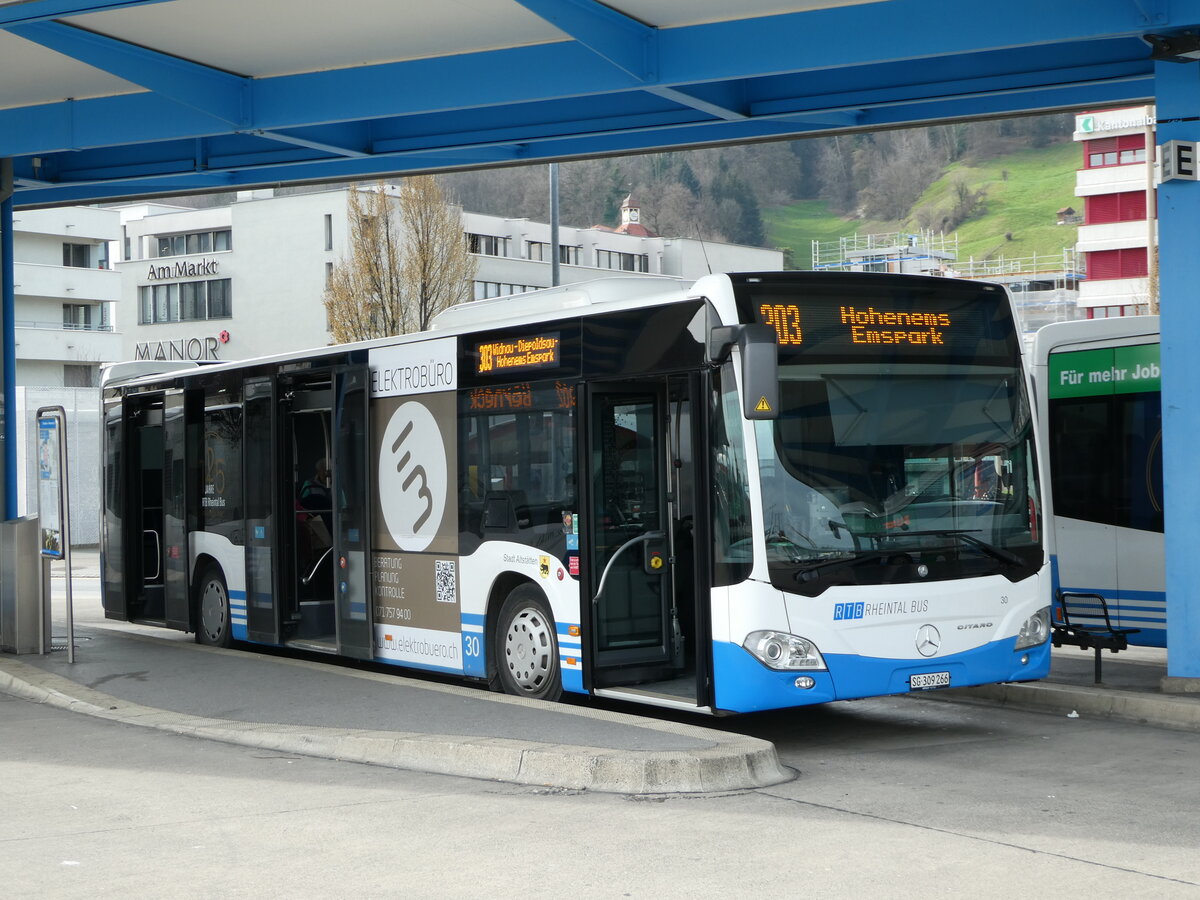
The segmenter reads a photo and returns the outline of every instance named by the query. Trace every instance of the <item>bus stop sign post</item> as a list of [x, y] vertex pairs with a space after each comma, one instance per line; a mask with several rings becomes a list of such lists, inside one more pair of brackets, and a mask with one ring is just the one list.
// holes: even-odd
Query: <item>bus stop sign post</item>
[[[54, 559], [65, 560], [65, 577], [68, 663], [74, 663], [73, 605], [69, 519], [68, 470], [66, 447], [65, 411], [62, 406], [40, 407], [36, 414], [38, 430], [38, 497], [40, 521], [40, 551], [43, 561], [43, 591], [47, 607], [51, 602], [51, 564]], [[42, 653], [48, 644], [47, 635], [42, 635]]]

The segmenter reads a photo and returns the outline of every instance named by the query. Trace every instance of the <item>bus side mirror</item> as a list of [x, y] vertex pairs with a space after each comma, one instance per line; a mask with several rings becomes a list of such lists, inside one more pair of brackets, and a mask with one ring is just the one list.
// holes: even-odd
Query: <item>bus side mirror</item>
[[740, 352], [743, 407], [744, 417], [749, 420], [769, 420], [777, 418], [779, 406], [778, 353], [777, 333], [772, 326], [749, 324], [713, 327], [710, 332], [708, 346], [709, 360], [715, 364], [723, 363], [736, 343]]

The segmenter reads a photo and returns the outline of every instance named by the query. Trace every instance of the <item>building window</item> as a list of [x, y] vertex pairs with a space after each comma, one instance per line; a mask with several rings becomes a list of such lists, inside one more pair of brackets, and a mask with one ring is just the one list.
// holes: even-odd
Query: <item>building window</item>
[[636, 254], [605, 250], [596, 250], [596, 267], [604, 269], [637, 272], [649, 272], [648, 254]]
[[67, 267], [75, 267], [86, 268], [90, 267], [90, 252], [91, 246], [87, 244], [67, 243], [63, 243], [63, 265]]
[[1091, 168], [1142, 163], [1146, 162], [1145, 136], [1139, 134], [1093, 140], [1085, 142], [1086, 168]]
[[231, 231], [227, 229], [218, 231], [209, 231], [163, 236], [157, 237], [158, 257], [226, 251], [231, 247]]
[[1115, 317], [1122, 317], [1132, 314], [1129, 306], [1107, 306], [1105, 307], [1098, 307], [1088, 308], [1087, 313], [1087, 318], [1092, 319], [1097, 319]]
[[[527, 241], [527, 258], [534, 261], [549, 262], [552, 258], [549, 242]], [[570, 265], [579, 265], [580, 252], [581, 248], [578, 246], [559, 244], [559, 263]]]
[[330, 252], [333, 248], [333, 229], [332, 214], [324, 214], [324, 249]]
[[1106, 224], [1127, 221], [1146, 220], [1146, 194], [1143, 190], [1091, 196], [1086, 198], [1085, 207], [1085, 224]]
[[153, 324], [171, 322], [217, 319], [231, 317], [231, 279], [216, 279], [214, 280], [143, 286], [139, 288], [139, 324]]
[[88, 388], [96, 386], [95, 373], [96, 367], [89, 365], [64, 364], [64, 370], [63, 383], [65, 387], [77, 387]]
[[1145, 277], [1148, 272], [1146, 247], [1136, 247], [1122, 249], [1090, 252], [1086, 254], [1087, 278], [1093, 281], [1140, 277]]
[[520, 284], [474, 281], [474, 299], [478, 300], [523, 293], [529, 291], [541, 289], [537, 286], [532, 286]]
[[85, 304], [63, 304], [63, 328], [69, 330], [90, 330], [92, 321], [92, 306]]
[[510, 238], [505, 237], [468, 233], [466, 235], [469, 253], [492, 256], [507, 256]]

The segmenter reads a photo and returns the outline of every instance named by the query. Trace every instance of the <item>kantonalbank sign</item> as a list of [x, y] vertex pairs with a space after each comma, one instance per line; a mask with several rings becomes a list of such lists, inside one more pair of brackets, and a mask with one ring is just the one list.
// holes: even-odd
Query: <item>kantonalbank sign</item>
[[1112, 132], [1153, 127], [1156, 123], [1155, 108], [1147, 106], [1076, 115], [1075, 131], [1077, 140]]

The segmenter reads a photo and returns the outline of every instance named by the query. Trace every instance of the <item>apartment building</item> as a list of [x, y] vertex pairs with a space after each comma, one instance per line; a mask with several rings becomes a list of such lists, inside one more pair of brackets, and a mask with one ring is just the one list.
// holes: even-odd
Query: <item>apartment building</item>
[[1157, 242], [1154, 191], [1157, 179], [1148, 145], [1154, 142], [1155, 109], [1152, 105], [1077, 114], [1073, 139], [1082, 145], [1082, 161], [1076, 177], [1076, 195], [1083, 199], [1084, 209], [1076, 247], [1087, 275], [1080, 285], [1079, 304], [1089, 318], [1130, 315], [1147, 312], [1151, 303], [1148, 248]]
[[[114, 264], [122, 276], [122, 299], [115, 317], [124, 359], [234, 360], [326, 345], [330, 340], [323, 300], [326, 280], [334, 265], [349, 252], [348, 201], [350, 187], [276, 197], [271, 189], [241, 192], [231, 205], [199, 209], [150, 202], [122, 207], [121, 259]], [[613, 275], [658, 275], [697, 278], [711, 271], [776, 270], [784, 265], [781, 251], [657, 235], [641, 224], [641, 209], [632, 197], [626, 197], [617, 226], [559, 227], [560, 284]], [[552, 255], [550, 223], [462, 212], [463, 233], [477, 264], [473, 298], [490, 298], [551, 286]]]

